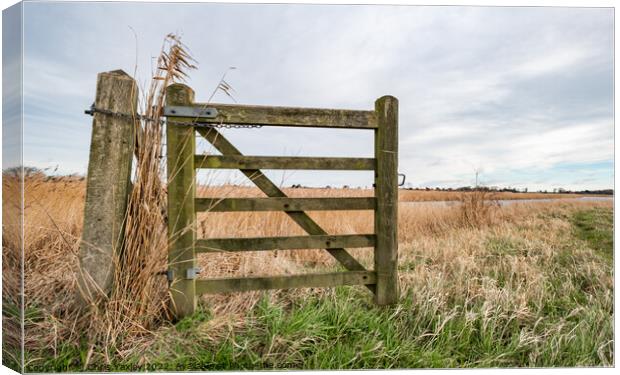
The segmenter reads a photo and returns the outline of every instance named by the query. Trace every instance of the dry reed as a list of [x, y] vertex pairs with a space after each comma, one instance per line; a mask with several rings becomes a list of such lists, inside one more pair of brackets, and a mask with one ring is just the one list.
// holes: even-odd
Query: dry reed
[[22, 188], [21, 173], [17, 170], [3, 172], [2, 188], [3, 204], [2, 269], [2, 293], [3, 301], [2, 329], [3, 363], [10, 361], [20, 364], [22, 336], [21, 325], [21, 302], [20, 298], [21, 290], [22, 259], [21, 248], [21, 209], [22, 199], [21, 194]]
[[[109, 362], [112, 357], [123, 356], [140, 335], [148, 334], [162, 321], [168, 318], [168, 297], [166, 281], [160, 272], [166, 269], [167, 245], [166, 216], [166, 192], [163, 182], [162, 125], [159, 121], [165, 98], [165, 87], [186, 76], [186, 70], [194, 68], [193, 61], [177, 36], [170, 34], [165, 38], [153, 77], [145, 98], [141, 103], [143, 118], [136, 122], [135, 165], [125, 222], [124, 244], [114, 257], [114, 283], [110, 296], [102, 301], [91, 301], [89, 311], [81, 311], [74, 303], [79, 243], [81, 235], [85, 188], [84, 178], [64, 177], [47, 177], [40, 172], [25, 176], [24, 193], [24, 234], [25, 307], [40, 310], [40, 315], [35, 319], [26, 319], [24, 343], [27, 351], [48, 348], [57, 353], [60, 346], [70, 343], [76, 345], [87, 344], [88, 350], [84, 359], [85, 368], [90, 362]], [[15, 267], [8, 254], [19, 254], [19, 229], [5, 226], [3, 230], [3, 249], [6, 267]], [[19, 217], [19, 209], [9, 208], [13, 202], [19, 202], [15, 195], [3, 194], [5, 224], [14, 221], [13, 217]], [[9, 192], [18, 179], [4, 174], [3, 179], [5, 192]], [[19, 272], [5, 272], [6, 288], [15, 289], [15, 281], [7, 275], [19, 275]]]
[[[143, 119], [136, 122], [135, 165], [132, 188], [129, 198], [126, 216], [124, 242], [121, 250], [115, 254], [115, 272], [114, 283], [111, 294], [104, 303], [91, 311], [88, 329], [91, 348], [114, 348], [118, 350], [124, 350], [123, 340], [127, 337], [132, 338], [150, 332], [157, 323], [169, 317], [167, 309], [169, 305], [165, 278], [160, 275], [166, 269], [167, 249], [166, 210], [166, 191], [161, 179], [165, 174], [162, 144], [163, 128], [160, 118], [163, 111], [166, 86], [185, 77], [188, 69], [194, 68], [193, 60], [180, 40], [176, 35], [170, 34], [165, 39], [157, 63], [156, 70], [142, 106]], [[109, 353], [94, 353], [103, 355], [108, 360]]]

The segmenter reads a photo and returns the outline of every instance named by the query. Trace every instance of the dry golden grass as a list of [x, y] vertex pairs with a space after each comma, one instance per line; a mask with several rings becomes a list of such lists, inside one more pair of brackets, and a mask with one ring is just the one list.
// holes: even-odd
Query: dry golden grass
[[[456, 191], [441, 191], [409, 190], [401, 190], [399, 194], [399, 201], [459, 201], [464, 196], [473, 194], [476, 192], [469, 192], [465, 193]], [[538, 199], [562, 199], [579, 197], [587, 195], [575, 194], [551, 193], [545, 193], [531, 192], [525, 193], [503, 192], [488, 192], [494, 199], [503, 200], [515, 200]]]
[[[22, 338], [21, 331], [21, 313], [19, 309], [21, 302], [19, 297], [21, 292], [21, 255], [19, 250], [21, 246], [21, 233], [20, 229], [21, 215], [21, 187], [15, 174], [3, 176], [3, 188], [2, 192], [3, 202], [3, 237], [2, 272], [2, 290], [3, 304], [2, 327], [3, 332], [2, 341], [2, 346], [12, 350], [3, 350], [3, 363], [10, 362], [19, 363], [21, 354], [20, 350]], [[13, 310], [7, 313], [8, 309]]]
[[165, 100], [165, 91], [168, 86], [176, 81], [185, 77], [187, 71], [194, 68], [193, 60], [177, 35], [169, 34], [165, 39], [156, 64], [157, 68], [146, 92], [144, 101], [140, 103], [143, 108], [140, 112], [143, 116], [140, 121], [135, 121], [136, 133], [134, 154], [135, 158], [131, 192], [129, 195], [125, 220], [124, 239], [121, 250], [115, 253], [114, 282], [110, 296], [105, 301], [92, 301], [90, 308], [90, 322], [87, 329], [89, 333], [89, 343], [94, 346], [115, 347], [126, 336], [135, 336], [147, 333], [159, 322], [170, 318], [168, 294], [166, 290], [166, 281], [161, 277], [153, 277], [165, 270], [167, 261], [166, 251], [168, 242], [166, 219], [166, 192], [162, 177], [165, 175], [163, 152], [163, 125], [160, 120]]
[[[125, 234], [121, 248], [113, 253], [114, 277], [110, 295], [91, 295], [80, 288], [79, 293], [87, 303], [73, 303], [77, 292], [75, 274], [79, 263], [76, 257], [81, 234], [85, 187], [84, 178], [50, 178], [39, 172], [30, 173], [24, 180], [24, 228], [29, 228], [28, 233], [24, 233], [24, 289], [30, 291], [25, 304], [34, 308], [45, 306], [44, 318], [26, 326], [25, 348], [50, 346], [55, 354], [58, 338], [71, 341], [77, 339], [86, 341], [88, 348], [84, 361], [85, 366], [98, 355], [109, 361], [110, 351], [121, 350], [126, 337], [134, 337], [150, 333], [152, 328], [159, 322], [170, 317], [166, 282], [161, 276], [157, 277], [166, 267], [168, 237], [166, 231], [166, 190], [161, 178], [164, 172], [162, 154], [163, 127], [161, 122], [166, 88], [174, 82], [184, 78], [187, 70], [195, 68], [191, 57], [177, 35], [169, 34], [164, 40], [154, 73], [144, 99], [140, 101], [142, 117], [135, 119], [134, 166], [131, 191], [125, 216]], [[7, 175], [3, 179], [3, 183], [12, 196], [3, 196], [5, 207], [21, 200], [18, 188], [13, 188], [19, 180], [19, 174]], [[19, 247], [19, 227], [5, 228], [5, 239], [12, 239], [14, 243], [3, 242], [4, 252], [17, 256]], [[10, 207], [2, 212], [9, 218], [20, 217], [19, 207]], [[15, 274], [19, 274], [19, 264], [9, 261]], [[14, 288], [12, 295], [18, 295], [12, 279], [6, 284]], [[42, 215], [28, 215], [33, 209]], [[64, 209], [68, 212], [55, 216]]]
[[[609, 202], [578, 202], [526, 203], [507, 206], [487, 206], [473, 219], [471, 210], [481, 211], [480, 203], [471, 198], [465, 198], [465, 204], [452, 206], [400, 203], [399, 214], [400, 265], [416, 264], [414, 271], [401, 274], [401, 285], [405, 291], [414, 288], [421, 298], [442, 298], [445, 294], [476, 295], [488, 299], [490, 304], [505, 304], [516, 305], [544, 299], [540, 288], [541, 270], [531, 255], [514, 258], [509, 266], [514, 267], [515, 282], [523, 283], [513, 295], [504, 294], [489, 278], [484, 284], [472, 283], [471, 275], [481, 272], [489, 274], [493, 267], [505, 267], [504, 263], [493, 263], [484, 245], [485, 238], [492, 234], [514, 236], [516, 226], [528, 227], [522, 240], [543, 243], [543, 252], [535, 257], [552, 257], [557, 234], [567, 229], [562, 221], [543, 222], [538, 213], [554, 211], [569, 212], [579, 207], [610, 206]], [[77, 178], [50, 179], [43, 176], [31, 176], [25, 182], [24, 233], [24, 255], [26, 307], [41, 309], [42, 318], [27, 322], [26, 331], [26, 350], [51, 348], [54, 353], [65, 342], [78, 342], [83, 335], [75, 326], [77, 318], [71, 310], [76, 284], [77, 253], [82, 229], [85, 182]], [[318, 250], [255, 252], [243, 254], [219, 254], [199, 255], [203, 278], [236, 275], [283, 274], [310, 272], [335, 266], [335, 262], [325, 251]], [[198, 215], [198, 237], [229, 237], [291, 235], [304, 233], [281, 212], [265, 213], [206, 213]], [[330, 233], [372, 233], [372, 212], [361, 211], [345, 212], [310, 212], [311, 216]], [[205, 296], [203, 300], [226, 322], [222, 327], [228, 327], [231, 318], [240, 324], [243, 313], [256, 304], [263, 292], [253, 292], [244, 294]], [[139, 346], [141, 341], [150, 338], [156, 326], [135, 329], [134, 334], [118, 338], [112, 352], [97, 352], [94, 347], [91, 360], [105, 362], [116, 356], [128, 355], [148, 348]], [[294, 196], [332, 196], [355, 195], [356, 189], [317, 190], [313, 189], [291, 189], [287, 192]], [[202, 188], [198, 195], [249, 196], [255, 191], [244, 188]], [[17, 249], [17, 235], [10, 227], [4, 226], [3, 249]], [[354, 249], [352, 253], [368, 266], [372, 266], [372, 249]], [[309, 293], [324, 293], [320, 291], [304, 289], [272, 293], [293, 298]], [[6, 195], [3, 202], [7, 218], [18, 212], [9, 205], [12, 197]], [[165, 276], [152, 274], [153, 283], [165, 293]], [[165, 254], [150, 254], [155, 257], [165, 258]], [[548, 226], [543, 232], [539, 231], [542, 225]], [[529, 314], [523, 304], [523, 314]], [[4, 178], [5, 190], [9, 179]], [[208, 331], [214, 336], [218, 331]], [[434, 264], [430, 268], [423, 264]]]
[[[450, 201], [460, 201], [465, 197], [476, 194], [476, 192], [409, 190], [400, 189], [399, 192], [399, 202], [406, 202]], [[339, 196], [360, 197], [373, 196], [373, 189], [359, 188], [336, 189], [324, 188], [282, 188], [288, 195], [294, 197], [298, 197], [311, 196], [316, 197]], [[246, 186], [226, 186], [200, 187], [198, 190], [198, 195], [213, 196], [257, 197], [263, 195], [258, 188]], [[566, 199], [586, 196], [588, 195], [574, 194], [540, 193], [487, 192], [482, 193], [491, 199], [502, 200], [556, 199]]]

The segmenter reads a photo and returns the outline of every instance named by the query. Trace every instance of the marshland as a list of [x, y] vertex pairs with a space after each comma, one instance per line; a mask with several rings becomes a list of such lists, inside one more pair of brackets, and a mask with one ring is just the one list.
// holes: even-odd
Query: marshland
[[[181, 319], [175, 319], [165, 271], [168, 269], [167, 189], [171, 180], [165, 159], [166, 123], [161, 121], [167, 86], [187, 80], [198, 65], [178, 36], [169, 33], [157, 58], [152, 59], [152, 76], [139, 88], [138, 111], [143, 116], [128, 121], [135, 122], [135, 150], [121, 245], [113, 251], [113, 286], [103, 299], [77, 303], [80, 248], [83, 244], [87, 176], [63, 176], [34, 169], [3, 171], [3, 364], [29, 372], [266, 370], [266, 369], [396, 369], [397, 368], [614, 366], [614, 303], [613, 197], [585, 199], [580, 194], [497, 193], [475, 188], [472, 192], [398, 190], [398, 304], [378, 307], [365, 287], [304, 288], [210, 295], [199, 297], [197, 312]], [[501, 60], [501, 73], [485, 84], [489, 72], [486, 69], [475, 80], [466, 70], [441, 70], [434, 60], [428, 70], [414, 70], [415, 78], [427, 76], [433, 70], [451, 82], [464, 76], [472, 85], [450, 85], [472, 90], [457, 95], [444, 85], [426, 81], [423, 97], [410, 96], [426, 123], [419, 122], [402, 150], [399, 168], [417, 169], [421, 150], [416, 142], [429, 141], [426, 150], [428, 157], [440, 142], [445, 147], [433, 155], [444, 162], [437, 164], [437, 175], [449, 174], [441, 168], [461, 169], [464, 164], [453, 165], [465, 155], [475, 154], [469, 148], [450, 150], [466, 133], [456, 125], [485, 103], [496, 110], [496, 101], [504, 98], [496, 92], [520, 75], [536, 82], [535, 93], [540, 89], [538, 75], [558, 68], [536, 69], [535, 56], [510, 56]], [[525, 115], [533, 121], [529, 129], [514, 113], [506, 113], [510, 119], [489, 120], [493, 129], [507, 129], [514, 159], [502, 157], [511, 153], [503, 145], [488, 145], [486, 129], [470, 118], [462, 125], [470, 131], [472, 149], [487, 146], [497, 170], [518, 171], [509, 168], [510, 160], [529, 174], [532, 164], [520, 163], [525, 157], [561, 164], [557, 156], [571, 153], [573, 162], [609, 160], [607, 119], [592, 122], [604, 129], [593, 131], [581, 124], [559, 123], [557, 129], [546, 129], [546, 117]], [[324, 249], [198, 254], [200, 278], [289, 275], [343, 270]], [[196, 238], [290, 236], [306, 234], [284, 212], [198, 213], [195, 224]], [[374, 231], [373, 211], [309, 212], [309, 216], [330, 234], [366, 234]], [[265, 197], [256, 187], [200, 181], [196, 187], [196, 197]], [[281, 188], [289, 197], [373, 197], [373, 188]], [[351, 249], [351, 254], [369, 269], [373, 268], [373, 248]], [[514, 93], [542, 103], [545, 115], [575, 104], [559, 103], [555, 108], [529, 92]], [[233, 91], [222, 76], [213, 93], [227, 94]], [[490, 44], [489, 52], [476, 52], [486, 60], [507, 43]], [[439, 108], [447, 117], [425, 117], [427, 109]], [[433, 105], [422, 106], [424, 98], [444, 98]], [[338, 63], [340, 79], [352, 64]], [[451, 133], [432, 143], [430, 133]], [[548, 48], [538, 50], [546, 67]], [[523, 63], [507, 71], [505, 61]], [[385, 44], [381, 35], [372, 42], [381, 47]], [[461, 48], [460, 38], [445, 40]], [[411, 67], [407, 63], [396, 71], [406, 73]], [[270, 38], [248, 39], [254, 45]], [[597, 143], [584, 134], [605, 138]], [[371, 89], [364, 86], [354, 89], [355, 94]], [[76, 91], [91, 101], [91, 92]], [[597, 170], [584, 172], [585, 177], [596, 176]], [[234, 55], [243, 48], [232, 42]], [[360, 28], [372, 24], [361, 17]], [[258, 26], [246, 35], [260, 35]], [[409, 33], [430, 40], [427, 33]], [[521, 173], [507, 180], [533, 176]], [[352, 53], [352, 62], [365, 60]], [[573, 30], [571, 17], [564, 28]], [[368, 48], [369, 56], [383, 56]], [[306, 72], [322, 72], [311, 65]], [[531, 49], [527, 44], [514, 55]], [[82, 131], [91, 118], [80, 122]], [[477, 33], [467, 39], [483, 40]], [[447, 57], [459, 48], [442, 52]], [[357, 35], [348, 44], [357, 46]], [[539, 176], [552, 169], [538, 169]], [[263, 86], [255, 98], [262, 98]]]
[[[399, 209], [399, 277], [402, 299], [393, 307], [376, 307], [364, 287], [340, 287], [333, 289], [300, 289], [203, 296], [197, 314], [174, 323], [166, 314], [167, 284], [164, 276], [156, 272], [166, 269], [166, 246], [154, 244], [143, 266], [148, 272], [135, 274], [143, 282], [131, 293], [151, 293], [141, 306], [117, 295], [115, 310], [94, 312], [86, 320], [73, 306], [86, 181], [72, 177], [51, 179], [37, 174], [24, 178], [25, 360], [28, 371], [125, 370], [375, 368], [445, 367], [609, 366], [613, 364], [613, 226], [611, 201], [560, 200], [538, 203], [492, 204], [494, 198], [479, 192], [462, 193], [458, 206], [412, 205], [406, 202], [417, 198], [414, 192], [401, 191]], [[324, 250], [311, 250], [199, 255], [202, 277], [289, 274], [336, 269], [336, 264]], [[198, 216], [198, 237], [284, 235], [303, 234], [283, 213], [205, 213]], [[334, 213], [313, 212], [309, 214], [331, 233], [366, 233], [372, 230], [372, 211]], [[197, 195], [260, 196], [260, 192], [248, 187], [202, 186]], [[292, 196], [338, 196], [370, 193], [361, 189], [287, 189]], [[16, 229], [4, 224], [5, 271], [13, 265], [7, 251], [19, 248]], [[5, 224], [17, 209], [10, 198], [16, 179], [3, 178]], [[372, 266], [372, 249], [357, 249], [352, 252], [365, 265]], [[11, 279], [5, 276], [3, 288], [10, 288]], [[5, 351], [5, 360], [19, 354]]]

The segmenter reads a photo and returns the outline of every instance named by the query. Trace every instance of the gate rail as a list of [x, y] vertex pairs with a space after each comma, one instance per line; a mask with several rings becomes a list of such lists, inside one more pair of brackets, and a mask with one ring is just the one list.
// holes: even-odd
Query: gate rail
[[[171, 296], [177, 316], [182, 317], [193, 313], [196, 307], [196, 296], [201, 294], [306, 287], [328, 287], [342, 285], [364, 285], [374, 293], [376, 304], [383, 305], [395, 303], [398, 298], [397, 259], [398, 131], [398, 100], [390, 95], [377, 99], [374, 111], [230, 105], [194, 103], [194, 91], [184, 84], [173, 84], [167, 88], [165, 115], [170, 120], [167, 126], [169, 273]], [[374, 158], [337, 158], [244, 156], [215, 127], [187, 126], [182, 122], [221, 125], [225, 124], [352, 129], [365, 129], [374, 131]], [[311, 249], [324, 248], [346, 268], [345, 272], [322, 273], [286, 276], [197, 279], [196, 253], [294, 249]], [[375, 196], [359, 198], [290, 198], [262, 173], [263, 169], [375, 170]], [[307, 232], [308, 236], [196, 239], [196, 211], [228, 212], [233, 211], [282, 211]], [[240, 169], [268, 198], [195, 198], [195, 171], [202, 168]], [[374, 210], [374, 234], [330, 235], [303, 211], [307, 210]], [[374, 270], [367, 270], [344, 249], [356, 247], [374, 247]], [[195, 155], [195, 136], [196, 132], [212, 144], [223, 155]]]

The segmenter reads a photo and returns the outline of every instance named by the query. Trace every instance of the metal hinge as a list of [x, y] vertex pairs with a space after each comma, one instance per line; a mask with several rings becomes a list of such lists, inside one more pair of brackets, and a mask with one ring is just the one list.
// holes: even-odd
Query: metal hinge
[[194, 268], [190, 268], [186, 269], [186, 279], [196, 279], [198, 274], [200, 273], [200, 268], [196, 267], [192, 267]]
[[194, 106], [165, 106], [163, 110], [164, 116], [173, 117], [203, 118], [216, 118], [218, 114], [217, 109], [207, 107], [203, 108]]
[[[185, 279], [196, 279], [198, 274], [200, 274], [200, 268], [196, 267], [192, 267], [194, 268], [190, 268], [186, 269], [185, 275]], [[169, 282], [172, 282], [174, 279], [174, 270], [172, 269], [168, 269], [165, 273]]]

